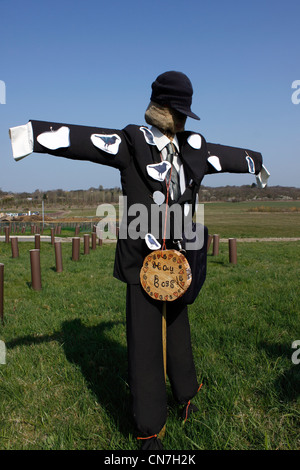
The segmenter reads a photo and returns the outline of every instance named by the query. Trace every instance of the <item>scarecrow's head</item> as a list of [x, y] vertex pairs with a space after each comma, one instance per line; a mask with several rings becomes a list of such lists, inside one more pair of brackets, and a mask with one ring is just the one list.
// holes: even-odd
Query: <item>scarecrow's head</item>
[[180, 72], [171, 71], [160, 74], [152, 84], [152, 91], [151, 100], [145, 114], [145, 119], [148, 124], [156, 126], [165, 134], [172, 136], [179, 132], [184, 130], [185, 123], [188, 116], [197, 120], [201, 119], [191, 111], [191, 107], [193, 91], [192, 85], [188, 77], [184, 74]]

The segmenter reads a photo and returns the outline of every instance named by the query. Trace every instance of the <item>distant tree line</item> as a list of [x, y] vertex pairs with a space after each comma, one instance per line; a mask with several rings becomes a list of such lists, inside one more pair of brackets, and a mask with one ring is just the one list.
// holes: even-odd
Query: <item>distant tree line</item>
[[82, 190], [82, 189], [67, 191], [60, 189], [44, 191], [37, 189], [33, 193], [23, 192], [17, 193], [5, 192], [0, 189], [0, 208], [21, 207], [25, 209], [27, 207], [36, 207], [41, 206], [43, 200], [46, 203], [48, 208], [51, 206], [56, 207], [85, 207], [96, 206], [102, 203], [118, 203], [121, 193], [121, 189], [117, 187], [104, 189], [102, 185], [97, 188], [92, 187], [87, 190]]
[[268, 186], [262, 189], [257, 187], [255, 183], [251, 185], [233, 186], [211, 187], [202, 186], [199, 192], [199, 201], [204, 202], [222, 201], [231, 202], [238, 202], [256, 200], [300, 200], [300, 188], [293, 187], [273, 186]]
[[[86, 190], [81, 189], [68, 191], [61, 189], [43, 191], [38, 189], [31, 193], [25, 192], [15, 193], [2, 191], [0, 188], [0, 209], [21, 208], [25, 210], [28, 208], [41, 207], [42, 201], [46, 203], [48, 207], [62, 208], [81, 207], [94, 207], [102, 203], [118, 203], [121, 190], [119, 187], [111, 188], [105, 188], [101, 185], [97, 188], [92, 187]], [[199, 202], [225, 201], [230, 202], [239, 202], [249, 200], [300, 200], [300, 188], [292, 187], [272, 186], [261, 189], [254, 185], [212, 187], [202, 186], [199, 192]]]

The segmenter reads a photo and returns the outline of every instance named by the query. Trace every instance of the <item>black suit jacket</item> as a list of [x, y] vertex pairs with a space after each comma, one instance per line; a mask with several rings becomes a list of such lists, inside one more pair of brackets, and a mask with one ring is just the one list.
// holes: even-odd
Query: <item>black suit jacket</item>
[[[139, 277], [144, 258], [150, 251], [145, 242], [144, 238], [145, 234], [151, 231], [151, 207], [156, 206], [153, 200], [153, 191], [160, 191], [166, 196], [167, 190], [166, 181], [161, 182], [149, 176], [146, 166], [161, 161], [160, 153], [156, 147], [147, 141], [141, 125], [128, 125], [122, 130], [73, 125], [40, 121], [31, 121], [34, 135], [34, 152], [43, 153], [79, 160], [85, 160], [111, 166], [120, 171], [123, 195], [126, 196], [126, 209], [124, 213], [124, 221], [120, 229], [120, 235], [117, 242], [114, 271], [114, 276], [121, 281], [131, 284], [139, 284]], [[249, 165], [245, 155], [250, 156], [255, 166], [255, 175], [260, 172], [262, 165], [262, 157], [260, 153], [249, 150], [206, 143], [204, 137], [199, 134], [201, 138], [201, 148], [195, 148], [190, 143], [189, 137], [196, 133], [185, 131], [177, 134], [187, 186], [177, 203], [182, 206], [186, 203], [190, 203], [194, 214], [196, 197], [202, 180], [205, 175], [210, 173], [225, 172], [245, 173], [249, 172]], [[44, 132], [55, 131], [64, 125], [70, 129], [70, 143], [68, 147], [51, 150], [38, 143], [37, 137]], [[117, 135], [120, 139], [118, 150], [115, 154], [108, 153], [105, 148], [100, 149], [93, 144], [91, 138], [92, 134], [109, 135]], [[147, 226], [142, 228], [139, 239], [133, 239], [128, 236], [128, 230], [139, 215], [134, 210], [136, 204], [142, 204], [148, 215]], [[218, 170], [208, 162], [208, 156], [218, 156], [220, 166]], [[162, 222], [155, 228], [158, 241], [162, 244]], [[166, 243], [171, 248], [176, 248], [172, 242], [172, 227], [169, 234], [171, 239]]]

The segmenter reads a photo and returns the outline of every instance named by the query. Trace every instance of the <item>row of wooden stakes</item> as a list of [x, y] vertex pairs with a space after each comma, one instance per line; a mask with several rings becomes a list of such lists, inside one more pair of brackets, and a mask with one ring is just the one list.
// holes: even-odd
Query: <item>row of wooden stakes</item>
[[[40, 227], [35, 225], [31, 225], [31, 235], [35, 235], [35, 234], [39, 235], [43, 235], [43, 227], [41, 230]], [[4, 233], [5, 237], [4, 242], [9, 243], [11, 233], [11, 227], [9, 226], [5, 226], [4, 229]], [[61, 235], [61, 231], [62, 227], [61, 226], [57, 226], [54, 228], [50, 228], [51, 238], [51, 239], [56, 235]], [[78, 224], [75, 228], [75, 237], [80, 235], [80, 227]], [[21, 235], [25, 235], [25, 226], [23, 226], [21, 231]], [[96, 226], [95, 225], [93, 228], [93, 234], [96, 230]]]
[[[25, 224], [18, 224], [12, 223], [14, 224], [7, 225], [3, 227], [3, 232], [7, 240], [7, 238], [9, 234], [13, 234], [20, 233], [21, 235], [25, 235], [27, 230]], [[44, 227], [41, 225], [32, 224], [31, 223], [30, 230], [31, 235], [38, 234], [44, 235]], [[54, 232], [57, 235], [61, 235], [62, 227], [61, 225], [57, 225], [53, 228], [51, 228]], [[75, 236], [79, 235], [80, 231], [80, 227], [78, 224], [75, 228]], [[2, 227], [0, 227], [0, 233], [2, 233]]]
[[[40, 256], [40, 234], [35, 234], [35, 248], [30, 250], [31, 276], [31, 287], [35, 290], [41, 290], [42, 286], [41, 279]], [[51, 244], [53, 244], [55, 249], [56, 269], [57, 272], [63, 272], [62, 254], [61, 241], [55, 241], [54, 231], [51, 235]], [[216, 234], [208, 236], [207, 251], [209, 250], [211, 243], [213, 243], [213, 248], [212, 255], [216, 257], [219, 253], [220, 236]], [[3, 308], [4, 264], [0, 263], [0, 319], [3, 324]], [[237, 246], [235, 238], [229, 238], [229, 262], [233, 264], [237, 264]], [[72, 261], [78, 261], [80, 257], [80, 237], [72, 237]], [[12, 258], [19, 258], [18, 237], [10, 237], [12, 253]], [[89, 254], [90, 248], [90, 234], [84, 234], [84, 255]], [[92, 242], [91, 246], [92, 250], [96, 250], [97, 238], [96, 232], [91, 232]], [[102, 237], [98, 238], [98, 244], [102, 246]]]
[[[35, 234], [35, 248], [28, 251], [30, 254], [31, 276], [31, 284], [32, 290], [42, 290], [40, 257], [40, 234]], [[51, 242], [54, 246], [55, 252], [56, 268], [56, 272], [63, 272], [62, 252], [61, 241], [55, 241], [55, 237], [51, 237]], [[3, 325], [4, 322], [4, 264], [0, 262], [0, 320]], [[80, 237], [72, 237], [72, 260], [77, 262], [80, 258], [80, 243], [81, 241]], [[10, 237], [12, 254], [12, 258], [18, 258], [19, 256], [18, 237]], [[84, 256], [90, 253], [90, 235], [85, 233], [83, 237], [84, 245]], [[97, 236], [94, 231], [91, 235], [92, 240], [91, 249], [95, 251], [97, 243]], [[98, 245], [101, 246], [103, 242], [101, 236], [98, 240]]]
[[[237, 243], [236, 238], [229, 238], [228, 240], [229, 254], [229, 262], [232, 264], [237, 264]], [[219, 253], [219, 249], [220, 237], [217, 233], [213, 235], [208, 235], [207, 251], [209, 251], [210, 246], [213, 241], [213, 246], [212, 255], [216, 257]]]
[[[218, 234], [208, 235], [207, 251], [208, 251], [212, 241], [213, 243], [213, 253], [212, 251], [213, 256], [217, 256], [219, 253], [219, 247], [220, 237]], [[233, 264], [237, 264], [237, 257], [236, 238], [229, 238], [229, 261]], [[50, 237], [51, 239], [51, 243], [54, 244], [55, 236], [60, 234], [60, 231], [57, 229], [51, 228], [51, 233]], [[9, 243], [10, 239], [13, 240], [13, 239], [10, 235], [9, 227], [5, 227], [5, 242]], [[92, 248], [95, 249], [96, 237], [96, 230], [95, 232], [96, 227], [94, 225], [94, 229], [92, 233]], [[79, 236], [79, 226], [77, 226], [75, 232], [75, 237]], [[39, 235], [41, 234], [36, 234], [35, 237], [36, 241], [36, 245], [39, 244]], [[100, 236], [99, 240], [99, 244], [102, 244], [102, 237]], [[84, 237], [88, 237], [90, 235], [84, 235]], [[39, 249], [39, 246], [34, 247]], [[14, 242], [14, 245], [18, 242]]]

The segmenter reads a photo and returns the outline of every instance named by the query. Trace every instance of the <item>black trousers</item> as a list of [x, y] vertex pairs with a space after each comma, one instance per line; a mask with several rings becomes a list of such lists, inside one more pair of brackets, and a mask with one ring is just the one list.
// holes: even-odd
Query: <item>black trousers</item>
[[[129, 381], [132, 401], [133, 416], [140, 435], [145, 437], [158, 434], [166, 422], [167, 414], [167, 398], [163, 362], [162, 329], [162, 302], [155, 300], [148, 296], [140, 285], [127, 285], [127, 292], [126, 308], [127, 326], [128, 362]], [[167, 373], [175, 399], [181, 404], [185, 404], [197, 393], [198, 385], [191, 347], [190, 330], [187, 307], [179, 299], [172, 302], [167, 302]]]

